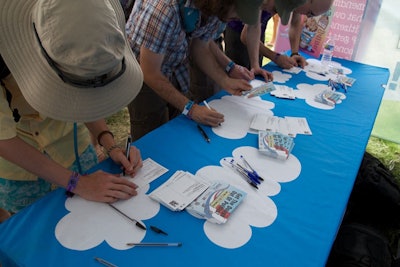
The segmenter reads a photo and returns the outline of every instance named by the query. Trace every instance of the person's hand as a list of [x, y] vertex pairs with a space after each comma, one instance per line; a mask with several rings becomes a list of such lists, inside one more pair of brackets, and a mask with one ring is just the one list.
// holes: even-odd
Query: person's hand
[[278, 56], [274, 62], [275, 63], [280, 67], [283, 69], [289, 69], [293, 67], [297, 66], [297, 63], [295, 59], [293, 58], [296, 56], [290, 57], [286, 55], [282, 55], [282, 54]]
[[81, 175], [77, 184], [77, 186], [74, 190], [74, 192], [83, 198], [87, 200], [99, 202], [114, 202], [120, 199], [128, 199], [133, 196], [137, 195], [137, 185], [118, 175], [109, 174], [100, 170], [88, 175]]
[[272, 73], [265, 70], [259, 67], [256, 67], [251, 70], [255, 75], [259, 75], [263, 77], [266, 82], [272, 81], [273, 80], [273, 76]]
[[191, 116], [192, 119], [198, 123], [215, 127], [219, 126], [223, 121], [224, 123], [224, 115], [218, 112], [214, 109], [212, 108], [210, 109], [205, 106], [201, 106], [196, 104], [194, 104], [190, 112]]
[[303, 56], [299, 55], [294, 55], [290, 57], [296, 62], [295, 66], [303, 68], [307, 65], [308, 65], [308, 64], [306, 60]]
[[229, 77], [237, 79], [243, 79], [247, 81], [253, 80], [255, 77], [253, 72], [242, 66], [237, 64], [235, 64], [231, 71], [229, 73]]
[[142, 159], [141, 157], [140, 150], [134, 146], [131, 146], [129, 160], [128, 160], [126, 156], [126, 152], [124, 151], [120, 148], [114, 149], [110, 152], [110, 156], [114, 162], [120, 165], [121, 165], [121, 169], [124, 169], [126, 175], [133, 177], [143, 165]]
[[243, 79], [236, 79], [228, 77], [225, 78], [227, 79], [224, 79], [222, 88], [228, 92], [233, 95], [238, 95], [238, 96], [242, 95], [243, 90], [244, 91], [247, 91], [252, 89], [252, 87], [248, 81]]

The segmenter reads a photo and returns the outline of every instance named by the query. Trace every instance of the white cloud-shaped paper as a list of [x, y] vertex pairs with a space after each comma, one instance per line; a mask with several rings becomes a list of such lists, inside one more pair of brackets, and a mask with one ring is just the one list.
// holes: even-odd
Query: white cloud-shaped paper
[[[306, 75], [307, 76], [312, 79], [322, 81], [327, 81], [331, 79], [335, 80], [337, 76], [336, 74], [331, 73], [327, 71], [327, 67], [323, 66], [320, 61], [321, 60], [313, 59], [307, 59], [307, 61], [308, 65], [305, 66], [303, 70], [305, 71]], [[352, 73], [352, 70], [348, 68], [344, 67], [339, 63], [334, 61], [333, 60], [330, 64], [335, 68], [340, 68], [343, 70], [343, 74], [346, 75]], [[317, 73], [323, 73], [323, 75], [319, 74]]]
[[[331, 90], [329, 86], [324, 84], [316, 84], [312, 85], [303, 83], [296, 86], [298, 90], [294, 90], [296, 97], [301, 99], [305, 99], [305, 102], [309, 105], [316, 108], [328, 110], [335, 108], [335, 106], [331, 106], [315, 101], [315, 96], [321, 93], [326, 90]], [[335, 103], [339, 104], [346, 98], [345, 94], [336, 91], [336, 93], [340, 94], [342, 99]]]
[[[139, 242], [145, 237], [146, 231], [139, 228], [131, 221], [125, 218], [105, 203], [94, 202], [86, 200], [78, 196], [72, 198], [68, 198], [65, 203], [65, 207], [70, 212], [62, 218], [58, 223], [55, 230], [55, 235], [60, 244], [67, 248], [74, 250], [86, 250], [97, 246], [105, 241], [115, 249], [122, 250], [130, 248], [126, 243]], [[139, 221], [148, 219], [154, 217], [158, 212], [160, 208], [160, 204], [152, 200], [145, 194], [149, 188], [149, 184], [141, 185], [138, 191], [138, 195], [127, 200], [121, 200], [112, 204], [130, 217]], [[145, 205], [146, 209], [141, 208]], [[133, 183], [135, 181], [131, 178]]]
[[[279, 193], [281, 189], [280, 182], [291, 182], [299, 176], [301, 169], [301, 164], [294, 155], [290, 155], [286, 161], [279, 160], [268, 157], [262, 154], [254, 147], [239, 147], [233, 151], [232, 156], [237, 160], [242, 155], [264, 180], [259, 186], [258, 190], [252, 187], [237, 173], [231, 169], [222, 158], [220, 162], [221, 166], [207, 166], [198, 170], [196, 174], [211, 182], [218, 181], [228, 183], [248, 193], [243, 201], [225, 224], [216, 224], [205, 221], [203, 227], [205, 235], [214, 243], [219, 246], [226, 248], [236, 248], [244, 245], [250, 240], [252, 233], [251, 227], [267, 227], [273, 223], [277, 216], [277, 207], [270, 197]], [[224, 158], [229, 161], [232, 157]]]
[[[281, 189], [280, 183], [291, 182], [299, 176], [301, 169], [301, 165], [297, 158], [292, 154], [284, 161], [268, 157], [260, 153], [257, 148], [246, 146], [236, 148], [231, 155], [224, 158], [228, 160], [234, 158], [239, 160], [242, 155], [264, 180], [257, 191], [252, 187], [237, 173], [224, 163], [224, 159], [220, 160], [220, 166], [207, 166], [200, 169], [196, 174], [210, 181], [220, 181], [231, 184], [246, 191], [247, 195], [242, 204], [238, 207], [225, 224], [219, 225], [204, 221], [203, 230], [210, 241], [223, 248], [236, 248], [245, 244], [250, 240], [252, 233], [251, 227], [266, 227], [272, 224], [276, 218], [278, 209], [270, 197], [278, 194]], [[65, 206], [69, 213], [62, 218], [56, 226], [55, 235], [60, 244], [69, 249], [83, 251], [97, 246], [104, 242], [115, 249], [122, 250], [132, 248], [125, 243], [140, 242], [145, 238], [146, 231], [139, 228], [131, 221], [122, 216], [106, 204], [84, 200], [78, 196], [66, 199]], [[142, 221], [152, 218], [159, 212], [160, 204], [150, 199], [146, 193], [149, 189], [149, 184], [139, 183], [138, 195], [128, 200], [121, 200], [113, 204], [119, 209], [130, 217], [136, 219], [145, 225]]]
[[276, 83], [286, 83], [292, 76], [291, 74], [285, 73], [281, 71], [274, 71], [272, 72], [273, 76], [273, 82]]
[[249, 127], [251, 121], [254, 115], [259, 113], [273, 116], [272, 108], [276, 105], [272, 102], [263, 100], [259, 97], [247, 98], [240, 96], [227, 95], [219, 99], [210, 101], [209, 105], [216, 110], [224, 115], [225, 120], [220, 126], [211, 128], [214, 133], [222, 137], [230, 139], [240, 139], [246, 136], [248, 132], [252, 132]]

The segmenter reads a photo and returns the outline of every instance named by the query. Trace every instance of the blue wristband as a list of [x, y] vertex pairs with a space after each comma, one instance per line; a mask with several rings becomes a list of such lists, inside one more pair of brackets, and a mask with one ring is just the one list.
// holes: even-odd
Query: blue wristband
[[194, 103], [194, 102], [190, 100], [185, 106], [182, 112], [182, 114], [190, 118], [188, 114], [189, 114], [189, 112], [192, 107]]
[[232, 70], [234, 68], [235, 64], [233, 61], [230, 61], [226, 67], [225, 70], [225, 71], [228, 75]]

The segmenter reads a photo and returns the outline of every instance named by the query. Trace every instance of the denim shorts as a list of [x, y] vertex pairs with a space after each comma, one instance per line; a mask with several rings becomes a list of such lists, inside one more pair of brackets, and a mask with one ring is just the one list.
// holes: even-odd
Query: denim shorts
[[[5, 179], [0, 177], [0, 207], [5, 209], [11, 212], [11, 213], [15, 213], [34, 202], [38, 199], [42, 197], [49, 192], [54, 188], [52, 184], [43, 179], [39, 177], [36, 181], [23, 181], [11, 180]], [[85, 172], [92, 167], [97, 164], [97, 157], [96, 152], [93, 146], [89, 145], [87, 149], [80, 155], [79, 161], [83, 172]], [[69, 169], [75, 171], [79, 171], [78, 164], [76, 160]]]

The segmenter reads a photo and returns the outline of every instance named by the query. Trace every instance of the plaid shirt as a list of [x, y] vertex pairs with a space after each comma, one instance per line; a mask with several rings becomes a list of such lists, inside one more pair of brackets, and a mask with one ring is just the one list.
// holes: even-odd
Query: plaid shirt
[[[174, 75], [179, 84], [181, 92], [187, 92], [189, 89], [190, 80], [189, 69], [189, 43], [192, 38], [198, 38], [204, 41], [210, 40], [218, 31], [223, 23], [216, 17], [210, 17], [204, 25], [197, 25], [195, 30], [189, 36], [185, 31], [182, 25], [179, 7], [179, 0], [136, 0], [134, 7], [126, 25], [126, 32], [133, 52], [139, 61], [140, 47], [143, 46], [155, 53], [164, 55], [164, 59], [161, 68], [161, 72], [171, 80]], [[194, 7], [190, 0], [188, 0], [185, 6]]]

